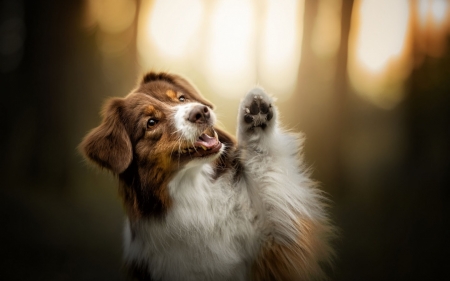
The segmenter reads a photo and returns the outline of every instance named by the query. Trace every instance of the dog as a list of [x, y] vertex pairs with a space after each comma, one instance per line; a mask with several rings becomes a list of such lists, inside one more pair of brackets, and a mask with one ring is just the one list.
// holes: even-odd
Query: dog
[[216, 125], [214, 108], [187, 79], [175, 74], [150, 72], [144, 75], [136, 88], [124, 98], [112, 98], [105, 104], [102, 123], [87, 134], [79, 147], [86, 158], [118, 175], [119, 189], [127, 217], [124, 230], [124, 264], [135, 280], [175, 281], [180, 280], [324, 280], [334, 257], [332, 241], [336, 233], [327, 213], [327, 200], [312, 179], [301, 158], [302, 136], [289, 133], [282, 129], [278, 121], [278, 112], [271, 97], [261, 88], [257, 87], [248, 92], [239, 106], [237, 140]]

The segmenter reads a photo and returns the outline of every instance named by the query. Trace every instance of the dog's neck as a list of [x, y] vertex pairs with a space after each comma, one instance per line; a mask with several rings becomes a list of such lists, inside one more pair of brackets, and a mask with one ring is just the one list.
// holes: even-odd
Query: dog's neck
[[124, 206], [128, 216], [131, 221], [137, 220], [145, 217], [162, 218], [170, 207], [173, 204], [168, 191], [168, 184], [172, 176], [173, 172], [167, 172], [163, 176], [164, 171], [152, 170], [151, 167], [145, 168], [139, 167], [133, 160], [133, 162], [126, 171], [119, 175], [119, 193], [122, 198]]

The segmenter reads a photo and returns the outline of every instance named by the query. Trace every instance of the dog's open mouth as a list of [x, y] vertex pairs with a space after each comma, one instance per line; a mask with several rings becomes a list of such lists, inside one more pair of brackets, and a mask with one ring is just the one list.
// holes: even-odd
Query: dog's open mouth
[[181, 149], [180, 152], [181, 155], [187, 155], [191, 157], [202, 157], [217, 153], [221, 149], [222, 145], [218, 138], [216, 131], [212, 128], [208, 128], [208, 129], [201, 133], [198, 139], [194, 142], [193, 146]]

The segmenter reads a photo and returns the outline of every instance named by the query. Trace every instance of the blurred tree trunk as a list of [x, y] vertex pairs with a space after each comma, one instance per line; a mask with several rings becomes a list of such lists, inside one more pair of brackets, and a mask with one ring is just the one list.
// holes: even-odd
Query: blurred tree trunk
[[447, 49], [441, 58], [426, 57], [422, 65], [413, 70], [407, 82], [408, 92], [404, 105], [406, 110], [407, 123], [408, 145], [403, 165], [402, 178], [404, 182], [402, 193], [406, 198], [402, 211], [404, 215], [401, 219], [407, 222], [409, 230], [402, 238], [409, 242], [404, 244], [399, 249], [398, 264], [408, 264], [398, 273], [416, 280], [448, 280], [450, 276], [449, 271], [445, 269], [450, 259], [448, 253], [450, 246], [448, 239], [450, 235], [450, 172], [450, 86], [449, 82], [450, 72], [450, 44], [447, 44]]
[[318, 11], [319, 1], [305, 1], [304, 23], [302, 53], [298, 79], [297, 93], [286, 107], [298, 116], [297, 129], [304, 132], [306, 136], [305, 154], [307, 162], [313, 165], [314, 177], [323, 183], [323, 188], [334, 197], [340, 196], [343, 191], [343, 174], [341, 170], [341, 140], [344, 124], [346, 100], [348, 93], [347, 64], [348, 42], [353, 1], [342, 1], [341, 16], [340, 46], [336, 55], [330, 58], [321, 58], [315, 53], [311, 44]]

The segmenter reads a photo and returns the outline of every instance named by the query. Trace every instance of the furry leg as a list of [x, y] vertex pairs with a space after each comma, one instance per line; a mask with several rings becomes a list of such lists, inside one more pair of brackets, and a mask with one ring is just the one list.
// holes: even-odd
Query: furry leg
[[253, 280], [317, 280], [326, 278], [321, 263], [330, 263], [333, 253], [329, 240], [334, 236], [334, 229], [327, 218], [325, 200], [304, 168], [299, 155], [301, 144], [301, 138], [283, 131], [279, 126], [277, 120], [277, 111], [272, 99], [261, 88], [255, 88], [248, 93], [241, 103], [239, 114], [238, 143], [240, 149], [250, 195], [254, 206], [261, 215], [261, 239], [262, 248], [252, 269]]

